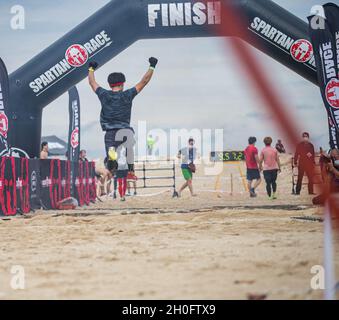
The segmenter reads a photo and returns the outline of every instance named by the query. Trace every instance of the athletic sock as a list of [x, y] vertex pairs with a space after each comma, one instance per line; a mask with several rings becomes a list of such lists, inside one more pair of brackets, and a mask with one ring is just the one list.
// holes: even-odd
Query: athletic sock
[[118, 180], [118, 188], [120, 197], [121, 197], [125, 196], [123, 194], [123, 180], [124, 179], [120, 178]]
[[127, 178], [123, 178], [123, 196], [127, 195], [126, 194], [127, 186]]

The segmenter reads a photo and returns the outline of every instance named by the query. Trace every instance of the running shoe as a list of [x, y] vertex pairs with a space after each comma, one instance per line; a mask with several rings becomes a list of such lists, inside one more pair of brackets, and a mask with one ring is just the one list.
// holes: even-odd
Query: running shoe
[[255, 190], [256, 189], [252, 188], [250, 190], [250, 197], [253, 198], [257, 197], [257, 193], [256, 195]]

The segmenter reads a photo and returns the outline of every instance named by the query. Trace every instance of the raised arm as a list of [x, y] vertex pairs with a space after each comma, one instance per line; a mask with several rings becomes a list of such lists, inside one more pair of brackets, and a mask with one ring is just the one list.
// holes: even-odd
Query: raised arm
[[138, 93], [140, 93], [150, 81], [151, 80], [156, 66], [158, 62], [159, 61], [155, 58], [151, 57], [149, 60], [150, 65], [149, 69], [143, 77], [142, 79], [135, 87]]
[[88, 77], [89, 83], [94, 92], [101, 86], [96, 82], [94, 72], [97, 67], [98, 67], [98, 63], [94, 62], [90, 62], [89, 67], [89, 72]]

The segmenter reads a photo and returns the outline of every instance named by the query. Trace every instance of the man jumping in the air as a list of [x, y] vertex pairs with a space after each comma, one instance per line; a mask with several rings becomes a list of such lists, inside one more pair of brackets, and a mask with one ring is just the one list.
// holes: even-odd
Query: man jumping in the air
[[130, 126], [132, 102], [136, 95], [141, 92], [150, 81], [158, 61], [157, 59], [153, 57], [149, 59], [150, 66], [149, 69], [140, 82], [134, 87], [128, 90], [124, 91], [124, 86], [126, 79], [123, 73], [113, 73], [108, 76], [108, 83], [111, 89], [112, 90], [105, 90], [96, 82], [94, 74], [95, 69], [98, 67], [98, 63], [94, 62], [90, 62], [89, 67], [89, 76], [88, 74], [89, 83], [93, 90], [97, 95], [101, 103], [102, 107], [100, 119], [102, 130], [106, 132], [105, 137], [105, 146], [107, 157], [112, 161], [117, 160], [117, 150], [123, 143], [127, 150], [127, 159], [129, 166], [133, 166], [134, 160], [133, 147], [135, 143], [134, 136], [134, 130]]

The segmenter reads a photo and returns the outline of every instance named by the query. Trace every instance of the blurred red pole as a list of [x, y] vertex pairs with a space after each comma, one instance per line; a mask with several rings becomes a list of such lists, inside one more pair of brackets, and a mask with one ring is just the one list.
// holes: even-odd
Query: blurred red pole
[[[215, 31], [218, 35], [223, 36], [227, 34], [232, 35], [230, 41], [233, 47], [235, 54], [243, 66], [249, 78], [260, 94], [265, 102], [266, 111], [270, 113], [277, 126], [285, 135], [285, 137], [291, 146], [296, 147], [302, 130], [299, 129], [293, 116], [289, 114], [287, 106], [282, 101], [271, 83], [275, 83], [269, 77], [267, 73], [253, 53], [245, 43], [235, 37], [238, 37], [246, 41], [251, 37], [246, 26], [245, 18], [239, 10], [234, 6], [228, 3], [230, 1], [221, 1], [221, 11], [222, 23], [218, 25], [214, 25]], [[329, 197], [329, 190], [323, 185], [321, 192], [329, 202], [332, 212], [339, 215], [339, 209], [338, 205], [333, 199]], [[315, 171], [311, 164], [306, 169]]]

